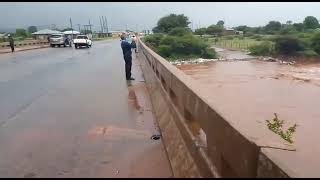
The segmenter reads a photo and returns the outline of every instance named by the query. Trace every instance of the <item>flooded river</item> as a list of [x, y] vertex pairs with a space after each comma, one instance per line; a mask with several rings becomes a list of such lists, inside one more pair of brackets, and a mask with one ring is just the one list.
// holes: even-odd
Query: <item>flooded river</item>
[[242, 128], [247, 128], [249, 132], [259, 133], [260, 130], [253, 125], [257, 123], [265, 123], [265, 120], [273, 118], [275, 113], [289, 125], [298, 124], [297, 131], [293, 136], [294, 146], [298, 149], [293, 152], [282, 150], [268, 150], [276, 160], [280, 160], [283, 166], [291, 170], [297, 176], [312, 177], [316, 177], [320, 176], [320, 172], [318, 170], [320, 166], [320, 145], [319, 140], [320, 134], [318, 130], [320, 127], [320, 113], [319, 109], [320, 105], [320, 65], [284, 65], [277, 62], [267, 62], [259, 60], [252, 60], [248, 61], [225, 61], [209, 62], [198, 64], [184, 64], [175, 66], [203, 85], [208, 98], [215, 103], [224, 114], [225, 118], [234, 120], [240, 124]]

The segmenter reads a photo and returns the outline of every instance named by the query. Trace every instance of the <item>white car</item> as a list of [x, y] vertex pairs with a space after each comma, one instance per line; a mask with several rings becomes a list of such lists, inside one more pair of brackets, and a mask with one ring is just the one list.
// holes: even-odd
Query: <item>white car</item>
[[73, 43], [76, 49], [77, 48], [78, 48], [82, 46], [86, 46], [88, 48], [92, 46], [92, 42], [87, 35], [78, 35], [73, 41]]

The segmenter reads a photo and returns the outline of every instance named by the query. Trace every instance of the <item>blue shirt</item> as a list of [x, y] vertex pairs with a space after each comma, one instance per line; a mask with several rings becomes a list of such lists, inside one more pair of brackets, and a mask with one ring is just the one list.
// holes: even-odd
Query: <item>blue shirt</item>
[[132, 48], [131, 44], [125, 40], [122, 40], [121, 42], [121, 46], [123, 53], [124, 58], [126, 58], [131, 57], [132, 51], [131, 53], [131, 48]]

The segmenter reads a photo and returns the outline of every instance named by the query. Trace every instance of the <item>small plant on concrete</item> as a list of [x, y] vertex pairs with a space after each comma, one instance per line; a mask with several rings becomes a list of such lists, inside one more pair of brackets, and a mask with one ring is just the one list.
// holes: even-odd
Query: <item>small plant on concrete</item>
[[292, 136], [293, 134], [296, 130], [297, 125], [295, 124], [291, 127], [290, 127], [285, 131], [283, 131], [283, 127], [284, 121], [279, 119], [276, 113], [274, 113], [275, 116], [276, 117], [271, 120], [266, 120], [268, 128], [275, 133], [279, 135], [285, 140], [290, 143], [293, 143]]

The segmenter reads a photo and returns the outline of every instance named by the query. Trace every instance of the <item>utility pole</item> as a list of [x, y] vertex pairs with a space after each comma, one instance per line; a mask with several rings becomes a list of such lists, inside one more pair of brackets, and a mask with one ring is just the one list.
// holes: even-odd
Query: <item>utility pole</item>
[[103, 33], [103, 28], [101, 18], [99, 15], [100, 24], [101, 28], [101, 33]]
[[87, 33], [88, 30], [88, 25], [84, 25], [84, 30], [86, 35], [88, 32]]
[[105, 20], [103, 16], [101, 16], [103, 27], [103, 32], [107, 31], [106, 30], [105, 24]]
[[92, 26], [90, 22], [90, 18], [89, 21], [90, 34], [91, 32], [92, 34], [92, 30], [91, 26]]
[[70, 17], [70, 23], [72, 31], [72, 35], [71, 36], [73, 41], [73, 30], [72, 23], [72, 19]]
[[108, 26], [108, 22], [106, 16], [105, 17], [106, 24], [106, 28], [107, 34], [109, 31]]
[[106, 30], [105, 23], [105, 20], [103, 16], [101, 16], [103, 27], [103, 34]]
[[81, 32], [81, 24], [77, 24], [79, 29], [79, 32]]

